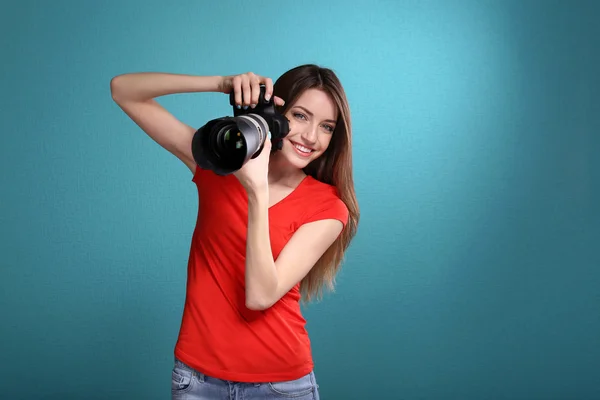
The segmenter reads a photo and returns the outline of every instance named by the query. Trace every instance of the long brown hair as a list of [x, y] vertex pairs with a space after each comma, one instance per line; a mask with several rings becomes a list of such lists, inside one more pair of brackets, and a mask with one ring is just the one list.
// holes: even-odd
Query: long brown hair
[[331, 185], [336, 188], [341, 199], [347, 207], [349, 212], [349, 218], [347, 224], [342, 233], [317, 262], [302, 281], [300, 286], [303, 299], [308, 302], [314, 298], [322, 298], [324, 286], [335, 291], [335, 277], [340, 268], [343, 261], [345, 252], [356, 234], [360, 213], [354, 187], [352, 157], [352, 131], [350, 110], [345, 92], [336, 74], [330, 69], [311, 64], [304, 64], [296, 67], [286, 72], [274, 82], [273, 94], [285, 100], [285, 106], [277, 108], [279, 112], [283, 114], [292, 106], [302, 93], [308, 89], [318, 89], [323, 91], [331, 97], [338, 109], [338, 116], [337, 123], [327, 150], [318, 158], [305, 167], [304, 172], [317, 180]]

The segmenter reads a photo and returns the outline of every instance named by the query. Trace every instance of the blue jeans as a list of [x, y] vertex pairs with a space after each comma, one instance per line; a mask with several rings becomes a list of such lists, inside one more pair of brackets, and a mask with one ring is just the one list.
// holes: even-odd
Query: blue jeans
[[241, 400], [272, 399], [319, 400], [318, 386], [313, 372], [295, 380], [280, 382], [267, 382], [247, 383], [223, 380], [211, 377], [193, 369], [176, 358], [172, 374], [171, 392], [173, 400]]

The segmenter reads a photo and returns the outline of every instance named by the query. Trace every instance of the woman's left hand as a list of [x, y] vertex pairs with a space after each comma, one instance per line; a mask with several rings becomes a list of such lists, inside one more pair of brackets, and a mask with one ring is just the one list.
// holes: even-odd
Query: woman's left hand
[[268, 170], [271, 150], [272, 146], [270, 136], [269, 134], [258, 157], [251, 159], [240, 169], [234, 173], [234, 174], [250, 195], [254, 192], [265, 190], [268, 186]]

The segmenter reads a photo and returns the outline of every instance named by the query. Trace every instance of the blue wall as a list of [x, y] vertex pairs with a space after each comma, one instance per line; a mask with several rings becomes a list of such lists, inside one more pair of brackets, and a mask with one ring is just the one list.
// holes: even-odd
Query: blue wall
[[[251, 71], [274, 78], [299, 63], [314, 62], [336, 69], [347, 89], [353, 113], [356, 186], [362, 212], [360, 228], [338, 280], [337, 293], [305, 308], [323, 399], [600, 399], [600, 239], [600, 58], [597, 2], [534, 1], [372, 1], [237, 2], [179, 1], [169, 4], [157, 1], [6, 2], [0, 17], [1, 64], [0, 223], [0, 316], [0, 394], [7, 399], [169, 399], [172, 352], [178, 331], [184, 297], [187, 258], [198, 200], [187, 167], [147, 138], [111, 101], [109, 79], [122, 72], [151, 71], [220, 75]], [[161, 103], [184, 121], [195, 126], [231, 112], [224, 94], [188, 94], [161, 98]]]

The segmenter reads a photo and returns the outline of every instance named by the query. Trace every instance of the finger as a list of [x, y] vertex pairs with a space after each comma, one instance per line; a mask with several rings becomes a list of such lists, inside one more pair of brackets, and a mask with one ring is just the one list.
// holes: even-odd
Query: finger
[[266, 78], [264, 79], [265, 89], [265, 101], [267, 101], [268, 102], [272, 95], [273, 91], [273, 82], [271, 78]]
[[271, 137], [270, 133], [269, 133], [264, 143], [264, 149], [268, 151], [270, 151], [272, 147]]
[[260, 94], [260, 82], [259, 77], [254, 77], [251, 81], [251, 89], [252, 93], [251, 98], [251, 108], [255, 108], [258, 103], [259, 98]]
[[279, 106], [283, 106], [285, 103], [285, 101], [281, 98], [275, 95], [274, 100], [275, 105]]
[[251, 90], [249, 77], [247, 75], [243, 75], [242, 78], [242, 103], [245, 109], [250, 105], [251, 101]]
[[241, 88], [241, 81], [242, 81], [240, 76], [235, 76], [232, 80], [232, 89], [234, 92], [234, 100], [237, 107], [237, 108], [241, 108], [242, 99]]

